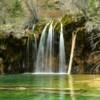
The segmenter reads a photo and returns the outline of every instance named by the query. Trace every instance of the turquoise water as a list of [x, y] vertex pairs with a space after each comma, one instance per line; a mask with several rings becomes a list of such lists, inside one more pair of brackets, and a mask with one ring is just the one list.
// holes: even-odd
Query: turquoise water
[[71, 76], [63, 75], [34, 75], [25, 74], [21, 75], [1, 75], [0, 78], [0, 100], [100, 100], [100, 75], [75, 75]]

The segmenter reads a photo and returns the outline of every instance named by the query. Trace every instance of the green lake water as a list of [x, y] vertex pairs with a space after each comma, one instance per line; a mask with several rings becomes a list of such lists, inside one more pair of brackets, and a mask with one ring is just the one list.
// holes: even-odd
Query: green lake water
[[25, 74], [21, 74], [19, 75], [1, 75], [0, 78], [0, 100], [100, 100], [100, 75], [74, 75], [70, 76], [66, 75], [39, 75]]

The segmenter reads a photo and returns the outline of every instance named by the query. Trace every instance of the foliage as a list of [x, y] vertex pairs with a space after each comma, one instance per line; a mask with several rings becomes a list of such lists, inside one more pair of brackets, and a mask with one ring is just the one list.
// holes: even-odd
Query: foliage
[[[0, 14], [1, 12], [0, 16], [1, 20], [0, 19], [1, 24], [5, 23], [3, 24], [10, 22], [10, 23], [14, 21], [15, 19], [14, 18], [23, 16], [23, 14], [20, 2], [19, 0], [0, 0]], [[12, 19], [12, 17], [13, 17], [13, 18]], [[3, 21], [3, 22], [2, 23], [2, 21]]]
[[89, 17], [93, 18], [91, 19], [96, 21], [99, 20], [100, 22], [100, 16], [99, 18], [100, 14], [100, 0], [89, 0], [88, 9], [88, 11]]
[[22, 10], [21, 5], [19, 1], [20, 0], [16, 0], [13, 5], [12, 9], [11, 10], [11, 16], [16, 17], [20, 16], [21, 14], [22, 16]]

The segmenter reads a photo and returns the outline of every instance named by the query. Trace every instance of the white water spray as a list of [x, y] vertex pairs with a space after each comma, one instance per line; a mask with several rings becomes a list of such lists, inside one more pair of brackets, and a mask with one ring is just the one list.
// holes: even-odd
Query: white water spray
[[65, 48], [64, 43], [63, 30], [63, 24], [61, 23], [60, 37], [59, 46], [59, 73], [65, 73], [66, 71], [66, 67], [65, 64], [66, 66], [65, 61]]

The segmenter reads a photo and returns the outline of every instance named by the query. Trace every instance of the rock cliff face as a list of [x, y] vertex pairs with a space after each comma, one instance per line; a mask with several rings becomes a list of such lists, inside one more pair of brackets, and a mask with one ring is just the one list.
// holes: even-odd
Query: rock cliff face
[[51, 17], [59, 17], [65, 14], [69, 14], [67, 13], [74, 14], [83, 14], [84, 13], [85, 14], [87, 10], [88, 5], [88, 1], [86, 0], [38, 0], [37, 3], [38, 7], [37, 5], [39, 13], [40, 16]]
[[[59, 36], [60, 24], [58, 19], [61, 18], [61, 22], [63, 23], [65, 45], [66, 53], [66, 65], [68, 65], [71, 48], [71, 40], [72, 34], [76, 32], [77, 34], [77, 40], [76, 44], [75, 53], [73, 61], [73, 65], [72, 72], [75, 73], [100, 73], [100, 43], [99, 39], [100, 35], [99, 23], [95, 22], [96, 23], [92, 23], [91, 18], [92, 17], [82, 16], [86, 14], [87, 10], [88, 0], [18, 0], [21, 1], [22, 10], [25, 11], [25, 16], [23, 15], [21, 20], [19, 24], [17, 20], [17, 22], [15, 26], [16, 21], [12, 23], [14, 23], [14, 26], [11, 22], [10, 25], [6, 25], [7, 23], [3, 24], [5, 25], [0, 26], [0, 73], [14, 73], [31, 72], [34, 70], [33, 61], [35, 64], [35, 58], [32, 56], [36, 56], [35, 49], [32, 47], [35, 47], [35, 41], [37, 40], [37, 44], [38, 46], [39, 42], [43, 28], [48, 21], [47, 19], [54, 18], [54, 22], [55, 30], [55, 42], [54, 40], [55, 46], [55, 50], [54, 54], [58, 56], [59, 49], [58, 51], [59, 43]], [[24, 31], [20, 24], [22, 20], [23, 23], [24, 21], [24, 17], [29, 18], [26, 21], [28, 20], [25, 30]], [[28, 27], [27, 29], [28, 25], [32, 27], [35, 18], [39, 18], [39, 20], [35, 27], [34, 31]], [[58, 64], [56, 61], [59, 59], [54, 57], [53, 59], [54, 61], [54, 70], [57, 70]], [[27, 46], [30, 50], [30, 54], [27, 53]], [[30, 62], [27, 62], [27, 54], [29, 57]], [[94, 46], [96, 48], [93, 50]], [[12, 0], [7, 0], [10, 1]], [[27, 67], [28, 64], [28, 69]]]
[[[88, 1], [86, 0], [23, 0], [23, 2], [26, 2], [31, 3], [30, 6], [33, 6], [35, 7], [39, 16], [40, 17], [42, 17], [51, 18], [49, 17], [53, 18], [58, 17], [58, 18], [64, 15], [69, 13], [72, 14], [85, 14], [87, 10], [88, 6]], [[32, 4], [33, 2], [33, 5]]]

